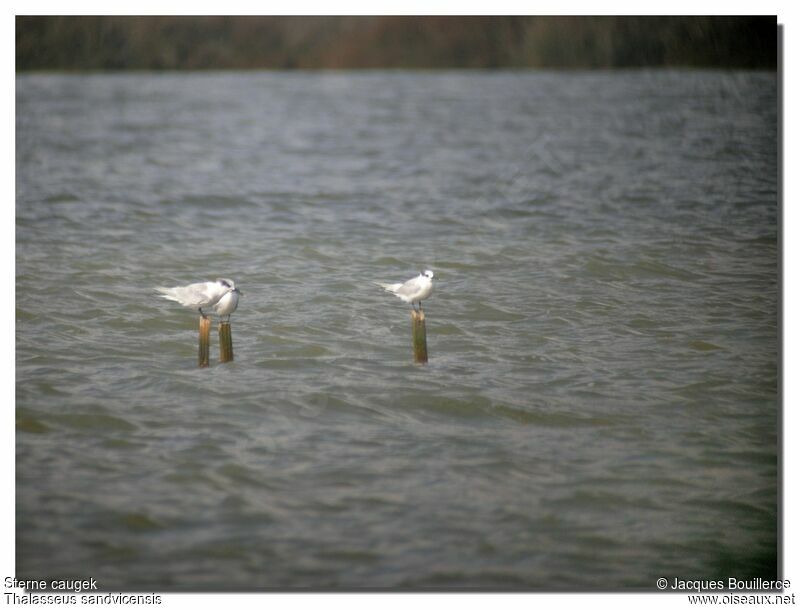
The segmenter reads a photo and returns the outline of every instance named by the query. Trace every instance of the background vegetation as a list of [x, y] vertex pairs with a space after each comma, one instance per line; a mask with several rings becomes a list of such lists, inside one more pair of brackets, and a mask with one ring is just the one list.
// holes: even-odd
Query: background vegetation
[[237, 69], [446, 68], [595, 68], [671, 66], [774, 69], [777, 65], [777, 22], [775, 17], [470, 17], [445, 16], [427, 17], [193, 17], [185, 16], [151, 17], [96, 16], [46, 17], [16, 17], [16, 70], [122, 70]]

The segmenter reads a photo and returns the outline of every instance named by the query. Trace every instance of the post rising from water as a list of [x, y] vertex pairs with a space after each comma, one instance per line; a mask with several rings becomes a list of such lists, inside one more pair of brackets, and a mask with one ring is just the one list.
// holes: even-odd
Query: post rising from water
[[218, 329], [219, 334], [220, 356], [220, 363], [232, 362], [234, 358], [232, 340], [231, 327], [230, 322], [224, 322], [220, 321]]
[[204, 368], [209, 366], [210, 344], [210, 330], [211, 320], [205, 316], [201, 316], [199, 322], [199, 341], [198, 364], [199, 367]]
[[412, 308], [411, 312], [412, 328], [412, 341], [415, 363], [424, 364], [428, 362], [427, 341], [426, 336], [425, 316], [423, 310], [416, 310]]

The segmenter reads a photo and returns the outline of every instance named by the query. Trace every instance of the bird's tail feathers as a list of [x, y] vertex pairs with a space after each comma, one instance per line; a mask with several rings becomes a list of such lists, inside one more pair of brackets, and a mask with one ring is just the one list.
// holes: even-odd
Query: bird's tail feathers
[[395, 292], [403, 283], [390, 283], [372, 282], [376, 285], [382, 288], [387, 291], [391, 292]]
[[166, 299], [177, 301], [177, 299], [173, 293], [173, 289], [165, 287], [155, 287], [155, 290], [162, 294], [158, 295]]

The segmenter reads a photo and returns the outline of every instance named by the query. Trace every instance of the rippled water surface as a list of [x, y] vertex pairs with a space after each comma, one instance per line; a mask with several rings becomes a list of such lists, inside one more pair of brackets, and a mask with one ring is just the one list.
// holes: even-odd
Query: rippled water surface
[[[423, 588], [652, 589], [656, 578], [776, 577], [778, 550], [778, 301], [777, 84], [775, 73], [633, 71], [585, 73], [274, 73], [18, 76], [16, 82], [16, 334], [17, 578], [95, 577], [105, 589]], [[244, 294], [232, 322], [235, 362], [219, 365], [216, 332], [212, 332], [212, 367], [197, 369], [197, 315], [154, 296], [153, 288], [222, 277], [234, 278]], [[435, 292], [425, 305], [430, 363], [412, 364], [409, 307], [370, 282], [405, 280], [426, 267], [437, 273]]]

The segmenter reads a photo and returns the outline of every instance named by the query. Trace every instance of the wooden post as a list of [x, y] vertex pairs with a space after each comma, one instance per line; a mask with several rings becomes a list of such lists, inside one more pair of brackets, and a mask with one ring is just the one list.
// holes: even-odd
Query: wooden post
[[233, 361], [234, 357], [230, 322], [220, 322], [218, 330], [219, 332], [220, 358], [220, 362], [223, 363]]
[[210, 341], [210, 319], [202, 316], [201, 315], [199, 323], [199, 345], [198, 366], [202, 368], [209, 366], [209, 357], [210, 349], [209, 345]]
[[412, 308], [411, 312], [412, 326], [412, 340], [414, 355], [414, 362], [423, 364], [428, 362], [427, 344], [426, 337], [425, 317], [424, 312], [415, 310]]

